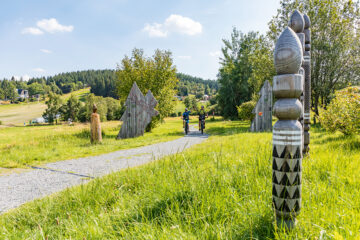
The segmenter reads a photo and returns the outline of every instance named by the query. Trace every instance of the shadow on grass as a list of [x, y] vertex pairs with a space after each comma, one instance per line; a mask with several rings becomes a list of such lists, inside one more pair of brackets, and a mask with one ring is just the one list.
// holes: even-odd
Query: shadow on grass
[[275, 231], [273, 220], [272, 216], [267, 215], [263, 216], [254, 217], [252, 220], [251, 226], [245, 229], [241, 228], [239, 229], [235, 227], [232, 230], [228, 237], [224, 237], [226, 238], [233, 239], [240, 239], [238, 240], [245, 239], [274, 239], [275, 237], [274, 233]]

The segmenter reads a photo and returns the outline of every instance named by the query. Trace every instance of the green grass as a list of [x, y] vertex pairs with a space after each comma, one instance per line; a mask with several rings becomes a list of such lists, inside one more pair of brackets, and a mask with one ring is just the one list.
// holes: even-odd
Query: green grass
[[137, 147], [175, 139], [183, 136], [181, 119], [167, 119], [165, 124], [162, 124], [150, 133], [145, 133], [144, 136], [132, 139], [120, 140], [115, 140], [120, 128], [120, 122], [116, 121], [102, 123], [102, 128], [105, 132], [105, 136], [102, 144], [94, 145], [90, 144], [89, 133], [89, 124], [78, 124], [74, 126], [62, 125], [49, 125], [39, 126], [17, 127], [0, 129], [0, 167], [13, 168], [23, 167], [26, 165], [35, 165], [62, 160], [70, 159], [116, 151], [117, 150]]
[[274, 225], [274, 214], [271, 204], [272, 151], [271, 142], [271, 133], [246, 133], [249, 125], [241, 122], [228, 122], [216, 121], [207, 123], [208, 132], [212, 134], [207, 141], [184, 152], [143, 166], [118, 172], [99, 179], [93, 180], [88, 184], [68, 189], [60, 193], [27, 204], [0, 217], [0, 237], [12, 239], [185, 239], [360, 239], [360, 136], [345, 137], [340, 134], [329, 134], [316, 127], [312, 129], [311, 155], [303, 160], [302, 209], [296, 229], [288, 233]]

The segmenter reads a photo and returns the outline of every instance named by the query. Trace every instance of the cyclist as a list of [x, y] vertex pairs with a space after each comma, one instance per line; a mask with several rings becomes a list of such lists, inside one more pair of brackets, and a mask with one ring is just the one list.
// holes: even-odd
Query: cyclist
[[190, 112], [192, 111], [190, 111], [186, 108], [185, 107], [185, 111], [182, 116], [183, 122], [183, 128], [185, 128], [185, 121], [189, 121]]
[[201, 131], [201, 121], [204, 120], [204, 130], [205, 128], [205, 118], [209, 116], [208, 115], [205, 110], [203, 105], [202, 107], [201, 105], [201, 108], [198, 114], [199, 114], [199, 131]]

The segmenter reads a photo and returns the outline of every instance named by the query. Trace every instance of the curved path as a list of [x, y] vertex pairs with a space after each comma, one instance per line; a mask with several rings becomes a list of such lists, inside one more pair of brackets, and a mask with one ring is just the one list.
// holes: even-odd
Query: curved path
[[2, 176], [0, 176], [0, 213], [3, 213], [13, 208], [15, 208], [27, 202], [62, 190], [66, 188], [84, 183], [93, 178], [102, 176], [122, 169], [141, 165], [165, 156], [181, 152], [195, 144], [203, 142], [208, 136], [202, 135], [197, 131], [192, 131], [189, 135], [172, 141], [155, 144], [142, 147], [118, 151], [106, 154], [95, 156], [57, 162], [48, 164], [42, 167], [32, 167], [34, 170]]

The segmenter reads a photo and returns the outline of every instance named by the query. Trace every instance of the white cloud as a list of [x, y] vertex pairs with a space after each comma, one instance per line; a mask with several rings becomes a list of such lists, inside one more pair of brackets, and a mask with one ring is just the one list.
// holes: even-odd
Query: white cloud
[[21, 33], [24, 34], [38, 35], [42, 35], [43, 33], [44, 32], [40, 30], [40, 29], [32, 27], [27, 27], [29, 28], [24, 28]]
[[143, 30], [143, 31], [148, 32], [149, 36], [152, 37], [167, 37], [168, 32], [163, 29], [163, 25], [161, 24], [155, 23], [151, 25], [150, 24], [146, 24]]
[[166, 19], [164, 23], [160, 24], [158, 23], [148, 24], [150, 23], [145, 24], [145, 26], [143, 30], [144, 31], [148, 33], [150, 37], [167, 37], [171, 32], [176, 33], [188, 35], [192, 36], [198, 34], [202, 33], [202, 26], [200, 23], [193, 20], [187, 17], [184, 17], [180, 15], [172, 14]]
[[39, 21], [37, 21], [36, 26], [38, 27], [31, 27], [25, 28], [22, 30], [22, 34], [42, 35], [45, 32], [51, 33], [64, 32], [72, 32], [74, 28], [72, 25], [67, 25], [69, 26], [61, 25], [55, 18], [51, 18], [49, 19], [43, 19]]
[[51, 50], [45, 49], [40, 49], [40, 51], [44, 53], [50, 54], [53, 52]]
[[28, 81], [31, 77], [30, 76], [26, 74], [27, 75], [20, 76], [22, 77], [18, 76], [13, 76], [15, 80], [19, 81], [19, 80], [23, 79], [21, 80]]
[[28, 81], [31, 77], [30, 76], [26, 74], [27, 75], [23, 75], [22, 78], [24, 81]]
[[210, 52], [209, 55], [213, 57], [220, 57], [221, 53], [221, 51], [213, 51], [215, 52]]
[[45, 70], [41, 68], [35, 68], [33, 69], [32, 70], [32, 71], [37, 72], [45, 72]]
[[55, 18], [52, 18], [48, 19], [43, 19], [37, 22], [37, 27], [45, 31], [50, 33], [63, 32], [72, 32], [74, 28], [72, 25], [67, 26], [63, 25], [61, 25]]
[[179, 59], [184, 59], [188, 60], [192, 58], [191, 56], [178, 56]]

